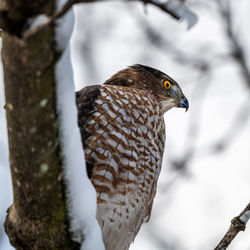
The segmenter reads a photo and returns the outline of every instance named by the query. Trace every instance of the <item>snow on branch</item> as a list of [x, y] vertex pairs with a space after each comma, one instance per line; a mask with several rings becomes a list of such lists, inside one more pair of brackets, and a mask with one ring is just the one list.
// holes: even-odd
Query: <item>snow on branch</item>
[[230, 227], [227, 232], [219, 243], [215, 248], [214, 250], [225, 250], [230, 245], [232, 241], [240, 231], [244, 231], [247, 223], [250, 217], [250, 202], [246, 207], [240, 214], [240, 215], [232, 219]]
[[[81, 249], [88, 250], [94, 249], [97, 250], [104, 250], [104, 246], [100, 227], [96, 219], [96, 193], [94, 188], [87, 176], [84, 153], [82, 147], [80, 132], [77, 121], [77, 112], [74, 89], [73, 73], [71, 65], [69, 41], [73, 27], [74, 20], [73, 11], [71, 10], [64, 16], [56, 21], [56, 42], [58, 49], [62, 52], [61, 57], [57, 63], [55, 71], [57, 88], [57, 108], [59, 119], [60, 142], [62, 147], [63, 157], [64, 181], [65, 179], [68, 211], [70, 220], [70, 228], [73, 234], [74, 240], [78, 241], [81, 245]], [[64, 2], [64, 0], [58, 0], [57, 3], [59, 9]]]
[[185, 5], [184, 1], [180, 0], [168, 0], [170, 1], [162, 0], [142, 0], [145, 4], [149, 4], [148, 3], [156, 6], [166, 12], [174, 18], [178, 20], [186, 20], [188, 25], [188, 29], [192, 28], [192, 27], [197, 23], [198, 19], [197, 15], [193, 12]]

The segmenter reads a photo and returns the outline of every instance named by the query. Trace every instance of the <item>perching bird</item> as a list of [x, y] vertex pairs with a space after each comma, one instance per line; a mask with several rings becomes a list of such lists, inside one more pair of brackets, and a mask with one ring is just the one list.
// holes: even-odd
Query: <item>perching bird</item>
[[173, 107], [180, 107], [188, 109], [189, 104], [180, 87], [173, 79], [159, 70], [146, 66], [135, 64], [115, 74], [102, 85], [97, 85], [86, 87], [77, 92], [78, 122], [81, 132], [86, 161], [88, 175], [97, 192], [97, 219], [101, 227], [106, 250], [126, 250], [135, 238], [143, 222], [147, 222], [150, 217], [152, 206], [156, 191], [157, 181], [161, 168], [165, 139], [165, 128], [163, 116], [166, 111]]

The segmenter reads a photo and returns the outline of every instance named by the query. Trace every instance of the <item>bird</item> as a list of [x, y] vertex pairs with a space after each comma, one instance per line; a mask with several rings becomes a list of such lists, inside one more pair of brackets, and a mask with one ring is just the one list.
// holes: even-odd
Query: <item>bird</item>
[[127, 250], [141, 228], [142, 223], [148, 222], [150, 217], [154, 198], [156, 193], [157, 183], [161, 168], [165, 142], [165, 127], [163, 115], [171, 108], [178, 107], [188, 110], [189, 103], [177, 82], [166, 74], [154, 68], [139, 64], [135, 64], [120, 71], [109, 78], [104, 84], [88, 86], [76, 92], [76, 100], [78, 112], [78, 125], [80, 129], [82, 143], [85, 155], [87, 173], [97, 193], [97, 211], [96, 218], [102, 230], [102, 235], [106, 250]]

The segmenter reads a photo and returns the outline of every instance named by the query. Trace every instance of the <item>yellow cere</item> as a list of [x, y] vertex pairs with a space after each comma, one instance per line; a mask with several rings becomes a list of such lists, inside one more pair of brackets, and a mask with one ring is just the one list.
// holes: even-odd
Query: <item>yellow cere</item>
[[164, 86], [168, 89], [172, 88], [171, 87], [171, 83], [168, 81], [164, 81]]

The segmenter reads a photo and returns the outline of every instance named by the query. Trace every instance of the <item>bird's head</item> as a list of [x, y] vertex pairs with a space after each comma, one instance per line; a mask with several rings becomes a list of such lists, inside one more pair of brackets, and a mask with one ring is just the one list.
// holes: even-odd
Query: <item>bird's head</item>
[[118, 85], [136, 88], [146, 90], [150, 92], [162, 105], [162, 110], [164, 113], [172, 107], [176, 107], [185, 108], [187, 112], [189, 107], [189, 103], [187, 99], [183, 93], [180, 87], [175, 80], [174, 80], [166, 74], [158, 70], [151, 67], [138, 64], [135, 64], [119, 72], [106, 81], [105, 84]]

